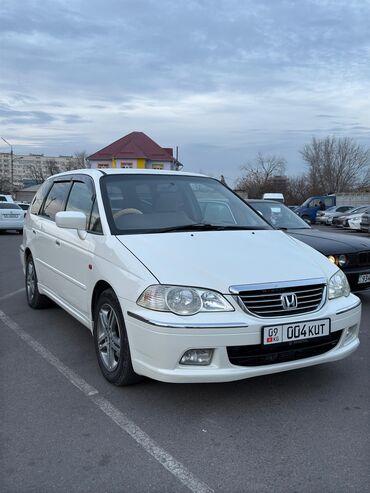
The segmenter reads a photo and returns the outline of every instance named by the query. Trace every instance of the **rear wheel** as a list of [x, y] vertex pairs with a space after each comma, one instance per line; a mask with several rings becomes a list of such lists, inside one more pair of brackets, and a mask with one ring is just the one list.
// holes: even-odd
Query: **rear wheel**
[[49, 306], [51, 302], [46, 296], [39, 293], [37, 281], [37, 276], [33, 259], [31, 254], [26, 259], [25, 277], [26, 291], [27, 301], [30, 307], [37, 309], [43, 308]]
[[95, 348], [100, 368], [104, 376], [109, 382], [118, 386], [129, 385], [139, 382], [142, 378], [134, 372], [132, 365], [129, 344], [123, 316], [119, 302], [113, 290], [108, 288], [100, 296], [94, 311], [94, 338]]

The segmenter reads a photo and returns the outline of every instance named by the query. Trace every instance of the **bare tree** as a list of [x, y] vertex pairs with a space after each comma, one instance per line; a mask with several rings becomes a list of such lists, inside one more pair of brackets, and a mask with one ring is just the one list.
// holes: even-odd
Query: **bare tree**
[[47, 159], [49, 160], [46, 160], [43, 166], [43, 170], [46, 177], [48, 177], [58, 173], [62, 171], [56, 160], [51, 159]]
[[311, 144], [306, 144], [301, 151], [301, 155], [308, 166], [308, 177], [312, 190], [316, 193], [324, 193], [349, 191], [369, 185], [370, 150], [358, 144], [351, 138], [337, 138], [334, 136], [328, 136], [322, 139], [312, 138]]
[[[246, 175], [239, 179], [237, 183], [237, 189], [247, 191], [249, 197], [260, 197], [266, 192], [274, 192], [274, 177], [285, 175], [286, 165], [286, 161], [283, 157], [275, 155], [265, 155], [259, 152], [254, 160], [254, 161], [242, 167]], [[280, 192], [284, 190], [276, 190]]]
[[316, 194], [311, 188], [310, 182], [307, 175], [303, 174], [298, 176], [289, 178], [286, 189], [284, 194], [285, 202], [292, 205], [298, 205], [304, 202], [308, 196]]
[[66, 171], [78, 169], [82, 169], [87, 167], [87, 160], [86, 162], [87, 155], [86, 151], [78, 151], [74, 153], [73, 159], [71, 159], [65, 167]]
[[8, 176], [4, 174], [1, 174], [0, 177], [0, 191], [4, 193], [11, 193], [12, 191], [11, 181], [10, 180]]
[[29, 165], [29, 177], [37, 184], [41, 184], [44, 182], [47, 177], [46, 173], [44, 172], [41, 164], [33, 164]]

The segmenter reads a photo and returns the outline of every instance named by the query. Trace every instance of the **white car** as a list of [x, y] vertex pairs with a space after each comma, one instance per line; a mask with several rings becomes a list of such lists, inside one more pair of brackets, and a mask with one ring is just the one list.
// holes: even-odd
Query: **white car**
[[42, 308], [50, 298], [92, 331], [99, 365], [107, 380], [117, 385], [134, 384], [142, 375], [166, 382], [224, 382], [299, 368], [342, 359], [352, 353], [359, 345], [358, 335], [361, 315], [361, 302], [350, 291], [346, 275], [317, 251], [273, 228], [240, 198], [217, 180], [200, 175], [166, 171], [105, 169], [74, 171], [53, 176], [44, 183], [37, 193], [26, 217], [23, 242], [20, 253], [25, 273], [27, 299], [31, 308]]
[[369, 213], [370, 212], [370, 208], [369, 208], [362, 212], [362, 213], [350, 215], [348, 218], [348, 227], [353, 230], [360, 231], [361, 231], [361, 224], [363, 216], [365, 213]]
[[0, 202], [9, 202], [13, 203], [14, 201], [11, 195], [9, 194], [0, 194]]
[[15, 230], [21, 234], [23, 232], [24, 216], [24, 212], [18, 205], [13, 202], [0, 201], [0, 230]]

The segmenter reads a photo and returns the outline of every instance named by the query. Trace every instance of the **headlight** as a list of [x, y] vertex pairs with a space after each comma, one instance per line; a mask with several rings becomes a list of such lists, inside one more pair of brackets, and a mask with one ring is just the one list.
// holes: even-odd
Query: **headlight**
[[334, 299], [343, 296], [347, 297], [350, 293], [350, 287], [347, 280], [346, 276], [340, 269], [329, 279], [328, 286], [328, 299]]
[[152, 310], [170, 312], [180, 315], [192, 315], [201, 312], [234, 311], [234, 309], [226, 299], [220, 294], [214, 291], [198, 288], [177, 286], [159, 285], [152, 285], [147, 288], [140, 296], [137, 301], [138, 305]]
[[347, 259], [346, 255], [342, 254], [340, 255], [329, 255], [327, 258], [333, 263], [339, 266], [340, 267], [344, 267], [347, 263], [348, 260]]

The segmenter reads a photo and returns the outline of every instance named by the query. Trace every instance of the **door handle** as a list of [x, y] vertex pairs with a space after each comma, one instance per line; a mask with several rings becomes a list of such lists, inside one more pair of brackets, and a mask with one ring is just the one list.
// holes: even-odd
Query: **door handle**
[[56, 245], [59, 246], [60, 246], [60, 241], [58, 240], [56, 240]]

